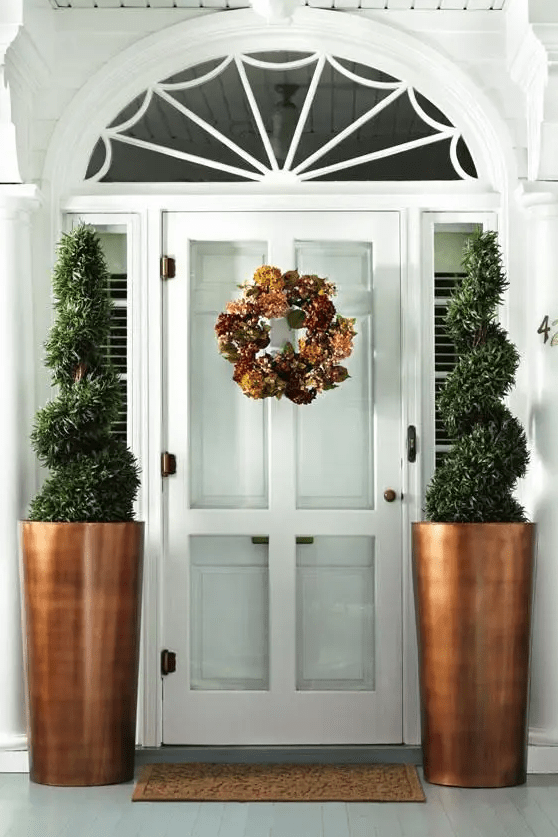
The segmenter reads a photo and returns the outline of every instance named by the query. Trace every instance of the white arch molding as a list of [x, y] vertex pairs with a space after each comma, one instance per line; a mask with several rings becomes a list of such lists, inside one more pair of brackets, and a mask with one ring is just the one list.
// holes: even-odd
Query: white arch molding
[[231, 53], [283, 49], [294, 51], [322, 51], [372, 66], [409, 83], [434, 103], [461, 132], [476, 164], [479, 182], [486, 189], [506, 193], [508, 183], [515, 178], [515, 160], [509, 135], [505, 124], [488, 98], [461, 69], [443, 55], [407, 33], [381, 22], [339, 12], [302, 7], [295, 12], [292, 23], [268, 25], [251, 9], [225, 11], [182, 22], [142, 39], [109, 61], [79, 91], [57, 124], [46, 156], [43, 178], [57, 196], [80, 191], [93, 147], [103, 130], [128, 103], [153, 83], [188, 67]]

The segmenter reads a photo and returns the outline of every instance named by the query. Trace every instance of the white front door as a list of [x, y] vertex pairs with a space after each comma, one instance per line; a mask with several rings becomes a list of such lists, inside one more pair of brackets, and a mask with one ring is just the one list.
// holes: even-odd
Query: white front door
[[[176, 671], [163, 678], [163, 744], [344, 744], [402, 742], [401, 519], [400, 237], [398, 212], [281, 212], [245, 213], [165, 213], [162, 249], [176, 260], [176, 276], [165, 285], [167, 449], [177, 456], [177, 473], [164, 481], [166, 520], [163, 619], [164, 646], [177, 654]], [[218, 354], [214, 326], [217, 315], [261, 263], [327, 277], [338, 286], [337, 312], [357, 318], [354, 353], [346, 363], [351, 377], [310, 404], [297, 406], [285, 399], [251, 400], [232, 380], [233, 367]], [[397, 492], [394, 503], [383, 499], [388, 488]]]

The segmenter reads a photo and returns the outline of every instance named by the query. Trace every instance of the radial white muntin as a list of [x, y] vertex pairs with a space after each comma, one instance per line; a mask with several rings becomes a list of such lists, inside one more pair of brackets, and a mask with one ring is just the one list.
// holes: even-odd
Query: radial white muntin
[[[393, 156], [445, 140], [450, 140], [449, 157], [455, 173], [464, 180], [473, 179], [461, 166], [457, 153], [457, 145], [461, 135], [459, 129], [437, 121], [427, 114], [417, 101], [414, 89], [401, 80], [387, 82], [367, 79], [343, 67], [334, 57], [317, 52], [298, 60], [272, 61], [237, 54], [223, 59], [215, 68], [199, 77], [185, 82], [155, 83], [147, 89], [143, 102], [134, 115], [123, 122], [106, 128], [101, 135], [105, 150], [105, 161], [96, 172], [87, 178], [88, 182], [100, 182], [111, 169], [113, 143], [117, 142], [209, 168], [228, 172], [249, 181], [262, 182], [292, 182], [310, 180], [330, 173], [342, 171], [367, 162]], [[201, 88], [227, 70], [233, 59], [268, 161], [266, 166], [236, 142], [174, 97], [173, 92]], [[326, 63], [360, 87], [385, 91], [385, 96], [294, 167], [293, 163]], [[281, 170], [272, 147], [257, 100], [245, 70], [246, 65], [274, 72], [314, 65], [312, 75], [284, 165]], [[379, 150], [354, 157], [349, 156], [333, 164], [312, 168], [314, 164], [349, 136], [374, 119], [394, 102], [406, 94], [412, 108], [423, 124], [435, 132], [426, 136], [389, 145]], [[141, 122], [155, 96], [160, 98], [177, 111], [186, 122], [191, 121], [209, 135], [237, 155], [236, 165], [226, 164], [209, 156], [200, 156], [174, 148], [162, 142], [153, 142], [124, 133]]]
[[44, 178], [59, 195], [77, 191], [82, 182], [93, 147], [105, 128], [129, 102], [154, 84], [190, 66], [231, 54], [231, 43], [236, 54], [282, 49], [304, 52], [321, 52], [372, 66], [402, 80], [432, 101], [448, 118], [463, 136], [476, 164], [479, 180], [489, 189], [503, 191], [515, 173], [515, 162], [511, 142], [505, 124], [485, 94], [452, 62], [410, 35], [378, 21], [335, 11], [302, 8], [297, 10], [290, 25], [267, 25], [250, 9], [221, 12], [182, 22], [139, 41], [111, 60], [83, 86], [57, 124], [46, 156]]

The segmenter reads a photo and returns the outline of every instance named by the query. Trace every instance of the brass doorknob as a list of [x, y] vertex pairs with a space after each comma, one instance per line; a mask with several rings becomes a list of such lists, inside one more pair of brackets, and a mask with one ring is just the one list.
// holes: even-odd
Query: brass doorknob
[[393, 500], [395, 500], [397, 496], [396, 492], [392, 489], [387, 489], [384, 493], [384, 497], [385, 501], [390, 503], [395, 501]]

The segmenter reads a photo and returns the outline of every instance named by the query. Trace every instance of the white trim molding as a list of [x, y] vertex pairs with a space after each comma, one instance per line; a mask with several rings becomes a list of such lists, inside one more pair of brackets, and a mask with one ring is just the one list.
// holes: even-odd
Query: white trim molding
[[531, 745], [554, 745], [558, 754], [558, 710], [556, 698], [558, 687], [557, 637], [558, 623], [554, 593], [558, 579], [558, 570], [555, 559], [555, 544], [558, 537], [556, 474], [558, 470], [558, 444], [555, 432], [555, 419], [558, 403], [555, 384], [558, 367], [558, 357], [536, 330], [546, 314], [553, 325], [558, 315], [556, 308], [555, 278], [558, 267], [558, 188], [554, 182], [523, 185], [516, 193], [518, 206], [522, 209], [526, 234], [523, 246], [523, 273], [529, 277], [528, 296], [525, 305], [525, 322], [527, 354], [529, 361], [529, 383], [526, 407], [528, 440], [531, 451], [531, 460], [525, 483], [526, 497], [532, 518], [537, 524], [537, 546], [535, 567], [531, 662], [531, 681], [529, 711]]
[[22, 182], [18, 162], [18, 153], [15, 128], [12, 119], [12, 111], [10, 87], [6, 75], [6, 53], [17, 36], [20, 28], [17, 24], [0, 26], [0, 147], [3, 151], [0, 155], [0, 183], [9, 184], [18, 184]]
[[528, 774], [551, 774], [558, 773], [558, 746], [543, 746], [530, 744], [528, 747], [527, 766], [527, 770]]
[[2, 750], [0, 752], [0, 773], [29, 773], [29, 754], [27, 749], [11, 750]]
[[302, 2], [302, 0], [250, 0], [252, 7], [256, 13], [260, 15], [269, 23], [273, 23], [290, 21], [295, 10]]
[[532, 20], [524, 36], [524, 52], [527, 58], [523, 80], [520, 84], [527, 94], [527, 124], [529, 135], [529, 142], [534, 141], [533, 152], [529, 151], [530, 163], [532, 158], [534, 168], [529, 170], [529, 180], [540, 178], [552, 180], [556, 179], [558, 168], [556, 160], [556, 139], [558, 132], [558, 117], [556, 111], [556, 99], [558, 95], [558, 80], [556, 71], [558, 64], [558, 23], [555, 19], [543, 22]]
[[0, 734], [0, 752], [6, 752], [26, 750], [28, 745], [28, 738], [26, 734], [13, 733], [11, 734]]
[[541, 157], [542, 129], [544, 118], [545, 95], [548, 82], [548, 64], [546, 51], [540, 40], [535, 36], [532, 27], [528, 27], [517, 51], [510, 63], [509, 69], [512, 80], [517, 83], [525, 95], [527, 119], [527, 144], [528, 178], [531, 182], [536, 180], [539, 173]]
[[2, 396], [0, 407], [0, 430], [4, 446], [3, 465], [0, 475], [0, 494], [3, 499], [0, 508], [0, 571], [2, 575], [0, 590], [0, 633], [3, 643], [0, 663], [0, 756], [12, 763], [15, 758], [11, 752], [26, 746], [26, 708], [24, 680], [22, 669], [23, 654], [21, 609], [18, 520], [26, 515], [28, 502], [34, 490], [35, 462], [28, 441], [34, 407], [34, 367], [32, 354], [33, 334], [33, 298], [31, 280], [31, 214], [41, 205], [37, 187], [30, 185], [0, 185], [0, 389]]
[[51, 72], [49, 66], [40, 52], [35, 42], [26, 29], [22, 27], [19, 31], [17, 37], [11, 45], [6, 55], [6, 74], [10, 84], [13, 104], [12, 121], [15, 127], [18, 166], [24, 182], [29, 182], [32, 167], [30, 163], [31, 151], [30, 142], [34, 132], [35, 113], [34, 108], [35, 96], [42, 87], [43, 91], [50, 82]]
[[250, 8], [221, 12], [182, 22], [139, 41], [108, 62], [78, 92], [55, 129], [45, 160], [44, 177], [61, 196], [80, 190], [92, 150], [103, 130], [129, 102], [155, 82], [183, 69], [230, 53], [231, 42], [238, 53], [276, 49], [311, 51], [316, 49], [376, 67], [414, 86], [442, 110], [462, 134], [470, 150], [485, 188], [505, 191], [510, 179], [516, 175], [515, 156], [507, 127], [483, 91], [453, 62], [414, 36], [386, 23], [337, 12], [304, 7], [296, 10], [291, 24], [266, 25]]

